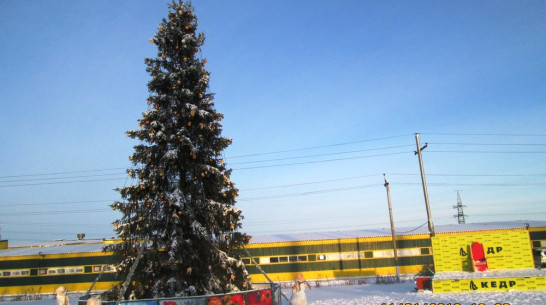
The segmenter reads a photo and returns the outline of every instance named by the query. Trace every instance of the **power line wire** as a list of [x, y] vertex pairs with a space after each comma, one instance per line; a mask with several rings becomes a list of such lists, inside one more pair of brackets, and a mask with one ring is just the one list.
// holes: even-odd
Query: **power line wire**
[[307, 158], [327, 156], [334, 155], [346, 154], [362, 152], [382, 150], [391, 149], [395, 148], [410, 147], [414, 145], [398, 145], [400, 146], [395, 146], [375, 148], [369, 149], [358, 150], [339, 152], [332, 153], [320, 154], [301, 156], [281, 158], [274, 159], [260, 160], [240, 162], [233, 163], [229, 163], [229, 165], [249, 164], [267, 162], [280, 161], [296, 159], [302, 159]]
[[[299, 232], [303, 233], [307, 231], [313, 233], [326, 233], [332, 231], [324, 231], [327, 230], [337, 230], [351, 228], [357, 228], [360, 230], [365, 230], [371, 226], [377, 226], [384, 225], [386, 226], [390, 224], [388, 221], [383, 222], [378, 222], [372, 223], [368, 222], [364, 224], [353, 225], [347, 226], [339, 226], [341, 225], [329, 227], [313, 228], [308, 227], [304, 228], [287, 230], [279, 230], [273, 234], [282, 234], [286, 232]], [[397, 221], [398, 224], [403, 223], [407, 223], [414, 222], [421, 219], [416, 218], [402, 221]], [[257, 231], [249, 230], [249, 232], [255, 232], [249, 234], [264, 233], [268, 233], [268, 235], [271, 235], [271, 231]], [[268, 221], [263, 224], [267, 225]], [[375, 228], [371, 230], [378, 230]], [[390, 236], [390, 231], [389, 234]]]
[[289, 163], [283, 164], [269, 165], [249, 167], [237, 168], [233, 168], [233, 170], [238, 170], [259, 169], [277, 167], [289, 166], [294, 165], [302, 165], [307, 164], [324, 163], [329, 162], [342, 161], [358, 159], [377, 157], [381, 157], [386, 156], [404, 154], [409, 154], [409, 153], [413, 154], [413, 150], [412, 152], [407, 151], [405, 152], [387, 153], [374, 155], [362, 156], [346, 158], [342, 158], [322, 160], [303, 162]]
[[318, 184], [330, 182], [335, 182], [349, 180], [354, 180], [362, 178], [377, 176], [380, 176], [380, 174], [375, 174], [371, 175], [368, 175], [352, 177], [334, 179], [324, 180], [318, 181], [306, 182], [291, 184], [280, 185], [272, 186], [260, 187], [244, 189], [240, 189], [239, 191], [242, 192], [258, 190], [269, 189], [281, 188], [307, 185]]
[[[412, 135], [413, 134], [400, 135], [371, 139], [340, 143], [286, 150], [270, 152], [259, 153], [244, 155], [229, 157], [232, 158], [239, 158], [251, 156], [267, 155], [281, 153], [308, 150], [320, 148], [339, 146], [367, 142], [396, 138]], [[413, 145], [400, 145], [398, 146], [384, 147], [371, 149], [322, 154], [265, 160], [252, 161], [233, 163], [233, 165], [276, 161], [323, 156], [341, 154], [353, 153], [358, 152], [405, 147]], [[100, 169], [43, 173], [18, 175], [0, 176], [1, 179], [20, 177], [32, 177], [43, 176], [62, 175], [80, 173], [100, 172], [116, 170], [124, 170], [127, 168], [111, 168], [109, 169]], [[447, 145], [469, 145], [492, 146], [544, 146], [546, 144], [528, 143], [522, 143], [518, 144], [510, 143], [468, 143], [430, 142], [430, 144]], [[429, 150], [428, 152], [463, 153], [544, 153], [544, 151], [439, 151]], [[1, 182], [15, 182], [43, 180], [65, 179], [80, 178], [86, 177], [116, 175], [114, 174], [102, 174], [100, 175], [90, 175], [59, 178], [61, 177], [54, 177], [39, 179], [34, 179], [7, 181], [0, 181]], [[422, 133], [425, 134], [450, 135], [466, 135], [479, 136], [477, 135], [502, 136], [510, 135], [517, 136], [546, 136], [538, 134], [533, 135], [527, 134], [454, 134], [432, 133]], [[283, 166], [301, 164], [308, 164], [306, 163], [295, 163], [293, 164], [271, 165], [274, 166]], [[326, 162], [346, 159], [333, 159], [329, 160], [316, 161], [319, 162]]]
[[[365, 188], [376, 186], [380, 184], [369, 184], [367, 185], [360, 185], [347, 187], [322, 190], [305, 192], [284, 194], [246, 198], [241, 198], [237, 201], [246, 201], [270, 199], [291, 197], [304, 196], [325, 193]], [[523, 186], [544, 186], [546, 183], [465, 183], [429, 183], [430, 185], [435, 186], [490, 186], [495, 187], [499, 186], [503, 187], [508, 186], [512, 186], [516, 187]], [[240, 192], [268, 189], [282, 188], [296, 186], [308, 185], [347, 180], [351, 180], [380, 175], [370, 175], [353, 177], [318, 181], [309, 182], [294, 184], [281, 185], [240, 190]], [[106, 200], [75, 201], [57, 202], [29, 203], [10, 203], [0, 204], [0, 206], [32, 206], [55, 205], [59, 205], [85, 203], [114, 202], [114, 199]], [[412, 185], [419, 186], [422, 184], [415, 182], [396, 182], [393, 184], [402, 185]], [[390, 174], [391, 176], [396, 175], [415, 175], [413, 174]], [[493, 176], [491, 175], [475, 175], [478, 176]], [[444, 174], [440, 174], [437, 176], [447, 176]], [[467, 175], [454, 175], [457, 176], [469, 176]]]
[[[354, 180], [364, 178], [382, 176], [382, 174], [372, 174], [360, 176], [340, 178], [336, 179], [323, 180], [281, 185], [269, 186], [258, 187], [245, 189], [239, 189], [240, 192], [269, 189], [282, 188], [307, 185], [318, 184], [330, 182], [335, 182], [349, 180]], [[431, 173], [433, 174], [427, 174], [427, 176], [464, 177], [527, 177], [542, 176], [546, 176], [546, 173], [520, 174], [437, 174]], [[415, 174], [409, 173], [389, 173], [390, 176], [420, 176], [420, 174], [416, 173]]]
[[[268, 152], [264, 152], [244, 155], [232, 156], [226, 157], [232, 159], [239, 158], [255, 156], [276, 154], [290, 152], [309, 150], [321, 148], [341, 146], [360, 143], [376, 141], [398, 138], [407, 136], [411, 136], [413, 134], [405, 134], [392, 136], [369, 139], [346, 142], [330, 144], [308, 147], [276, 151]], [[126, 170], [127, 168], [120, 167], [120, 168], [97, 169], [87, 170], [67, 171], [63, 171], [47, 173], [26, 174], [16, 175], [12, 175], [0, 176], [0, 179], [11, 178], [27, 177], [46, 176], [61, 175], [81, 173], [99, 172], [117, 170]]]
[[456, 136], [504, 136], [525, 137], [546, 137], [546, 134], [519, 134], [499, 133], [482, 133], [484, 134], [476, 133], [477, 134], [469, 133], [419, 133], [422, 135], [435, 135]]
[[[308, 219], [301, 219], [303, 218], [293, 219], [271, 220], [266, 221], [267, 224], [293, 223], [310, 223], [323, 222], [329, 220], [344, 220], [353, 219], [376, 218], [382, 214], [367, 214], [365, 215], [356, 215], [348, 216], [328, 217]], [[244, 221], [244, 224], [264, 224], [263, 220], [258, 221]]]
[[529, 205], [542, 204], [546, 204], [546, 201], [514, 201], [512, 202], [506, 202], [494, 203], [490, 202], [488, 203], [468, 204], [471, 205], [473, 207], [478, 207], [484, 205], [516, 205], [514, 204], [521, 205]]
[[[85, 213], [90, 211], [97, 212], [105, 212], [109, 210], [97, 209], [95, 210], [87, 210], [65, 211], [49, 211], [35, 212], [34, 214], [27, 212], [14, 212], [11, 214], [24, 215], [33, 215], [38, 214], [42, 215], [57, 214], [64, 214]], [[527, 205], [546, 204], [546, 201], [515, 201], [511, 202], [506, 202], [486, 203], [472, 204], [472, 208], [478, 208], [482, 206], [497, 205], [511, 205], [515, 204], [522, 205]], [[24, 224], [18, 223], [2, 222], [2, 224], [13, 225], [45, 225], [58, 226], [58, 223], [44, 223], [42, 222], [38, 223], [28, 222], [26, 220]], [[308, 192], [310, 193], [285, 194], [281, 195], [269, 196], [272, 197], [279, 196], [279, 198], [303, 196], [311, 195], [315, 193]], [[405, 211], [413, 211], [413, 209], [397, 209], [395, 213], [402, 213]], [[341, 191], [344, 189], [333, 189], [329, 190], [317, 191], [319, 192], [330, 192]], [[323, 218], [319, 219], [315, 219], [307, 222], [313, 222], [327, 220]], [[364, 217], [364, 215], [359, 216], [351, 216], [348, 218], [353, 218]], [[5, 215], [5, 213], [0, 213], [0, 216], [14, 216], [12, 215]], [[77, 224], [69, 224], [63, 223], [63, 227], [65, 225], [79, 225]], [[334, 204], [334, 202], [328, 202], [328, 204]], [[351, 187], [350, 189], [357, 188], [359, 187]], [[249, 200], [254, 200], [253, 198], [249, 198]], [[301, 222], [301, 218], [297, 221]], [[343, 218], [343, 216], [337, 218]], [[365, 216], [370, 216], [369, 214]], [[290, 220], [289, 222], [294, 220]]]
[[[25, 221], [24, 223], [18, 223], [4, 222], [0, 223], [1, 225], [10, 226], [25, 226], [27, 227], [32, 226], [35, 230], [34, 226], [49, 226], [58, 227], [61, 225], [57, 222], [55, 223], [39, 222], [37, 223], [33, 222], [29, 222]], [[63, 222], [61, 227], [84, 227], [97, 228], [102, 226], [105, 227], [110, 227], [112, 223], [95, 223], [97, 222], [91, 223], [69, 223]]]
[[468, 153], [489, 154], [539, 154], [546, 153], [546, 151], [482, 151], [462, 150], [454, 150], [450, 151], [446, 150], [427, 150], [428, 153]]
[[[111, 176], [120, 175], [120, 173], [113, 173], [111, 174], [91, 175], [74, 176], [64, 177], [54, 177], [42, 178], [26, 179], [12, 180], [8, 180], [0, 181], [0, 183], [6, 183], [23, 182], [36, 181], [51, 180], [70, 179], [81, 178], [98, 177]], [[123, 178], [127, 175], [125, 174], [124, 173]]]
[[14, 212], [0, 213], [0, 216], [17, 216], [38, 215], [49, 215], [70, 214], [75, 214], [92, 213], [96, 213], [111, 212], [111, 210], [105, 209], [95, 209], [91, 210], [75, 210], [53, 211], [48, 211], [42, 212], [44, 211], [31, 212], [25, 211], [27, 212]]
[[10, 203], [0, 204], [0, 206], [32, 206], [53, 205], [59, 205], [72, 204], [87, 203], [108, 202], [114, 202], [115, 200], [111, 199], [113, 200], [99, 200], [79, 201], [75, 201], [55, 202], [33, 203]]
[[312, 191], [299, 193], [284, 194], [267, 196], [258, 197], [244, 198], [237, 200], [240, 201], [246, 201], [261, 200], [274, 199], [291, 197], [302, 196], [312, 195], [319, 194], [334, 192], [344, 191], [349, 190], [360, 189], [372, 187], [383, 186], [380, 184], [372, 184], [368, 185], [356, 186], [340, 188], [323, 190]]
[[419, 226], [411, 230], [405, 231], [401, 231], [401, 232], [399, 231], [395, 233], [399, 234], [403, 234], [413, 232], [419, 229], [425, 225], [428, 224], [428, 221], [425, 222]]
[[[522, 174], [437, 174], [433, 173], [429, 174], [427, 172], [427, 176], [434, 176], [457, 177], [525, 177], [542, 176], [546, 176], [546, 173], [542, 173]], [[416, 173], [389, 173], [390, 176], [420, 176], [420, 174]]]
[[[52, 234], [62, 236], [72, 235], [75, 236], [79, 233], [84, 233], [82, 232], [77, 231], [65, 232], [67, 231], [61, 232], [52, 232], [48, 231], [44, 232], [32, 231], [16, 231], [6, 230], [8, 231], [3, 231], [3, 233], [10, 234], [18, 234], [33, 235], [37, 235]], [[106, 231], [91, 231], [89, 232], [85, 232], [86, 236], [87, 234], [102, 235], [106, 235], [108, 234], [104, 233]], [[96, 238], [91, 238], [87, 235], [86, 238], [94, 239]]]
[[468, 146], [546, 146], [546, 144], [528, 143], [464, 143], [460, 142], [456, 143], [438, 142], [427, 142], [428, 144], [439, 145], [454, 145], [461, 146], [459, 145]]
[[14, 187], [31, 186], [51, 185], [62, 184], [78, 183], [95, 182], [100, 182], [116, 180], [121, 180], [126, 178], [109, 178], [107, 179], [102, 179], [82, 180], [72, 181], [52, 182], [34, 183], [22, 184], [4, 185], [0, 185], [0, 188]]
[[18, 175], [0, 176], [0, 178], [11, 178], [21, 177], [42, 176], [55, 175], [68, 174], [81, 173], [92, 172], [109, 171], [114, 170], [118, 170], [127, 169], [125, 168], [112, 168], [108, 169], [104, 169], [86, 170], [74, 171], [56, 172], [50, 173], [30, 174]]
[[410, 136], [414, 134], [402, 134], [404, 135], [399, 135], [370, 139], [362, 140], [347, 142], [339, 143], [308, 147], [292, 149], [276, 151], [250, 154], [234, 156], [227, 156], [230, 158], [236, 158], [249, 157], [261, 155], [267, 155], [284, 153], [291, 152], [307, 150], [322, 148], [340, 146], [353, 144], [360, 143], [376, 141], [391, 139], [396, 138]]
[[[501, 213], [483, 214], [473, 214], [470, 216], [481, 217], [491, 217], [504, 216], [523, 215], [537, 215], [537, 213], [535, 212], [531, 212], [527, 213]], [[540, 213], [542, 214], [546, 214], [546, 213]]]
[[[546, 183], [427, 183], [427, 185], [436, 186], [451, 186], [449, 187], [456, 186], [479, 186], [502, 187], [527, 187], [546, 186]], [[422, 184], [421, 183], [403, 182], [398, 182], [395, 184], [402, 185], [416, 185], [421, 186]]]

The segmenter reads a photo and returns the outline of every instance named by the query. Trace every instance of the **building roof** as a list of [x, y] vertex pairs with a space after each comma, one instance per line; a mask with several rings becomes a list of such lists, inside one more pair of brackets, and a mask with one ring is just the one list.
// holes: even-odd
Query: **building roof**
[[28, 245], [19, 244], [15, 246], [8, 246], [8, 249], [0, 250], [0, 257], [23, 256], [45, 255], [62, 254], [78, 253], [97, 252], [101, 252], [107, 244], [102, 240], [59, 240], [53, 241], [27, 244]]
[[[346, 231], [324, 232], [284, 234], [275, 234], [259, 236], [253, 236], [251, 243], [266, 243], [296, 241], [323, 240], [329, 239], [378, 237], [388, 236], [392, 235], [390, 227], [380, 229], [367, 229]], [[530, 228], [541, 227], [546, 227], [546, 221], [522, 221], [496, 222], [461, 224], [445, 225], [437, 225], [434, 229], [435, 233], [442, 233], [465, 232], [508, 229], [525, 228], [527, 223]], [[412, 228], [404, 227], [395, 229], [397, 236], [406, 235], [429, 234], [428, 226], [425, 224], [416, 228]]]
[[[105, 246], [111, 243], [111, 240], [59, 240], [55, 241], [30, 243], [25, 245], [19, 244], [0, 251], [0, 257], [23, 256], [48, 255], [59, 254], [84, 253], [102, 252]], [[259, 236], [253, 236], [251, 244], [299, 241], [320, 240], [326, 240], [348, 238], [385, 237], [391, 236], [391, 232], [390, 228], [382, 228], [380, 229], [367, 229], [346, 231], [324, 232], [285, 234], [275, 234]], [[531, 228], [546, 227], [546, 221], [526, 221], [523, 220], [519, 221], [478, 223], [463, 224], [443, 225], [435, 226], [435, 233], [441, 233], [467, 232], [525, 228], [527, 224]], [[416, 228], [396, 228], [396, 232], [397, 236], [422, 234], [429, 234], [428, 226], [423, 225]]]

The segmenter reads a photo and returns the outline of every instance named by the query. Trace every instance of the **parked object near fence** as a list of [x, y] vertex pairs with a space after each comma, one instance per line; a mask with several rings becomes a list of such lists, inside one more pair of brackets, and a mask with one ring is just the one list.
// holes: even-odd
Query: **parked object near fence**
[[430, 284], [431, 282], [430, 277], [426, 276], [421, 276], [415, 278], [417, 290], [430, 290], [431, 286]]

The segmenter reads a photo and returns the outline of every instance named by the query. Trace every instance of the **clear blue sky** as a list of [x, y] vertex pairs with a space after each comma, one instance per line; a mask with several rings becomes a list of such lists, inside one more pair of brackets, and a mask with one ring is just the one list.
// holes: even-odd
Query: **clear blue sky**
[[[422, 144], [429, 143], [423, 155], [434, 224], [455, 224], [456, 190], [460, 190], [468, 222], [528, 219], [546, 221], [546, 2], [535, 1], [246, 1], [197, 1], [193, 3], [199, 23], [198, 30], [207, 35], [201, 56], [208, 59], [207, 69], [211, 72], [210, 91], [216, 93], [216, 109], [225, 115], [223, 134], [235, 140], [224, 156], [234, 170], [232, 178], [240, 190], [238, 206], [246, 217], [243, 230], [252, 235], [389, 227], [383, 172], [390, 181], [396, 227], [412, 229], [426, 221], [414, 135], [419, 132]], [[88, 238], [112, 237], [115, 214], [108, 205], [119, 197], [113, 189], [130, 183], [123, 169], [130, 166], [128, 157], [136, 143], [125, 137], [125, 130], [135, 129], [148, 95], [144, 58], [155, 56], [156, 50], [148, 41], [167, 12], [167, 1], [137, 0], [52, 1], [4, 0], [0, 2], [0, 144], [0, 225], [2, 238], [15, 242], [75, 237], [77, 233], [86, 233]]]

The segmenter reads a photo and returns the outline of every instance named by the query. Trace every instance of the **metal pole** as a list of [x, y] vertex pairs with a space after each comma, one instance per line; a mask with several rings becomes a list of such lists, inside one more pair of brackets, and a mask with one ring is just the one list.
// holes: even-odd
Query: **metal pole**
[[[245, 252], [250, 258], [250, 259], [255, 266], [265, 277], [270, 283], [273, 292], [273, 286], [275, 283], [267, 274], [255, 260], [243, 244], [242, 243], [242, 247]], [[279, 289], [281, 296], [285, 298], [289, 305], [291, 302], [289, 298]]]
[[397, 282], [400, 282], [399, 265], [398, 261], [398, 257], [396, 243], [396, 235], [395, 231], [393, 218], [391, 201], [389, 183], [384, 174], [384, 179], [385, 183], [384, 186], [386, 187], [388, 203], [389, 212], [391, 228], [392, 239], [393, 247], [394, 259], [396, 271], [396, 278]]
[[421, 148], [419, 138], [419, 134], [417, 133], [416, 132], [415, 136], [417, 148], [417, 151], [414, 153], [418, 155], [418, 156], [420, 168], [422, 183], [423, 190], [425, 202], [428, 221], [428, 226], [431, 238], [435, 235], [433, 222], [432, 220], [429, 203], [427, 188], [425, 174], [423, 164], [421, 151], [427, 147], [426, 143], [425, 146]]
[[149, 238], [147, 236], [142, 243], [136, 258], [131, 267], [127, 276], [127, 277], [123, 283], [118, 300], [115, 304], [120, 304], [124, 297], [124, 295], [130, 283], [137, 266], [139, 262], [143, 255], [144, 249], [146, 246], [148, 242]]

